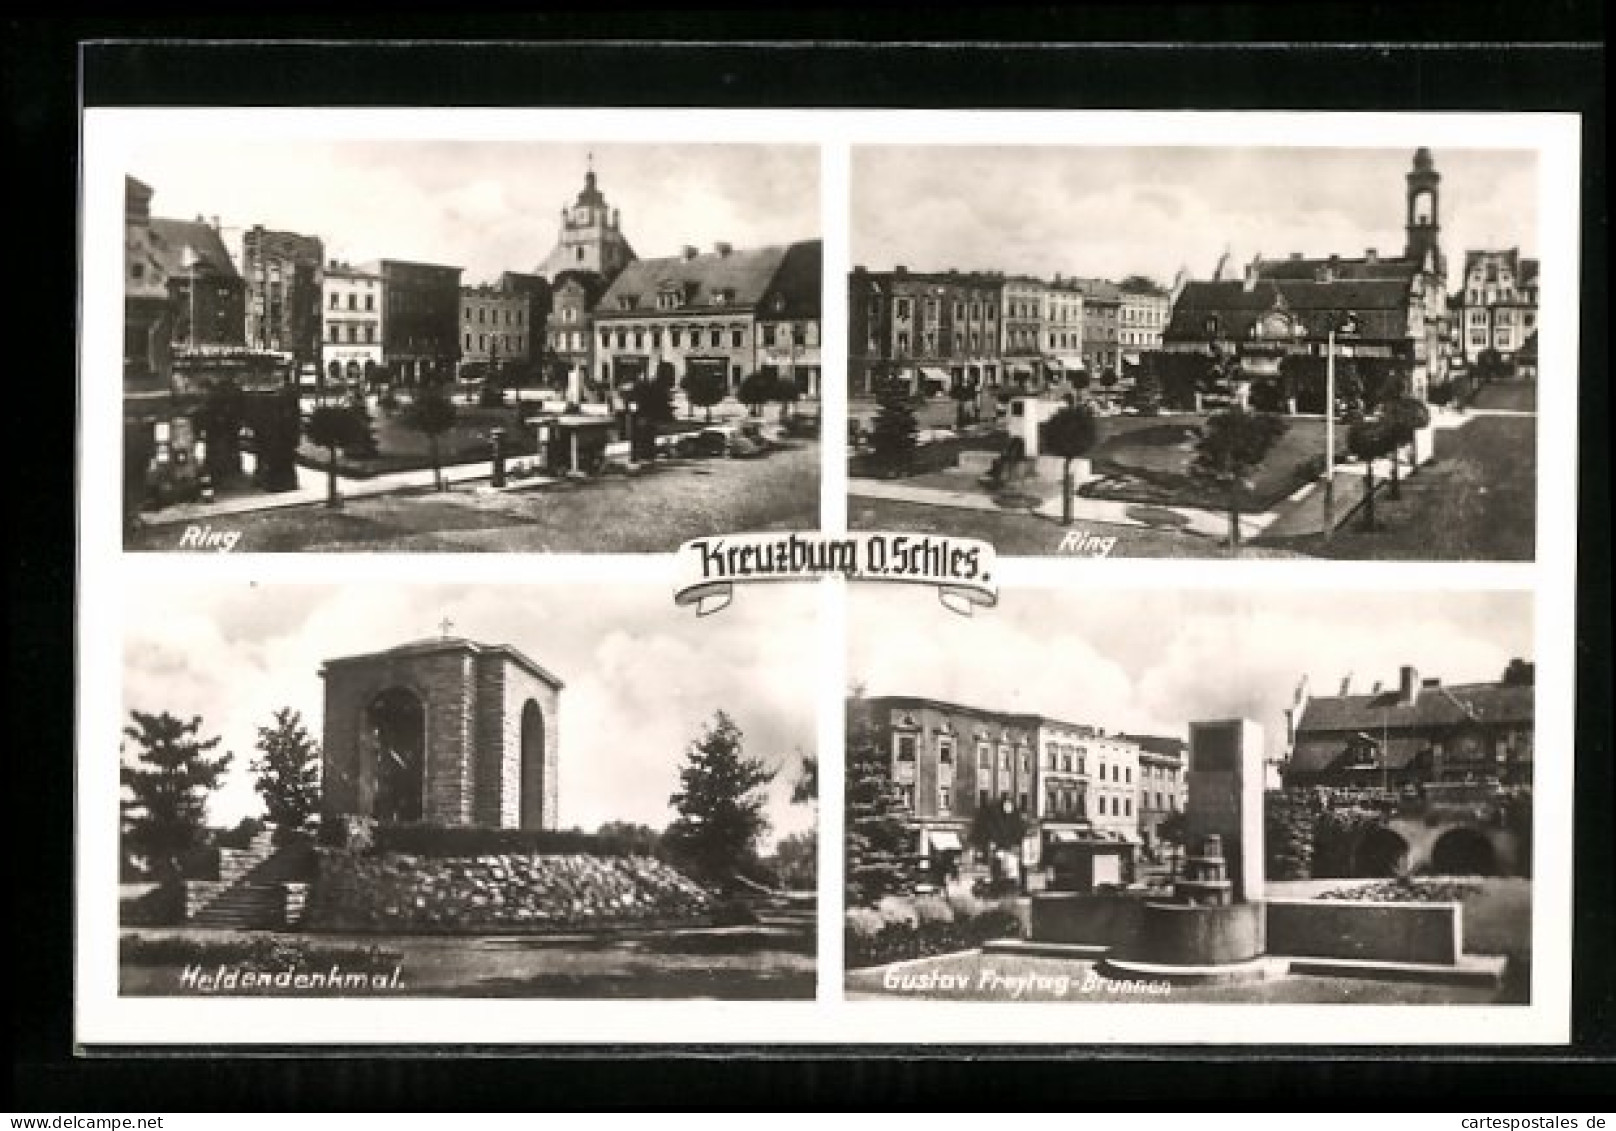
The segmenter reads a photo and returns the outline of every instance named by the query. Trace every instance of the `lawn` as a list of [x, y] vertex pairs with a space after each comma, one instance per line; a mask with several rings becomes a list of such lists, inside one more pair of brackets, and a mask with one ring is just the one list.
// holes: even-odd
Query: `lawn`
[[[1142, 503], [1220, 509], [1227, 506], [1227, 492], [1222, 485], [1201, 480], [1190, 473], [1199, 428], [1207, 418], [1203, 415], [1189, 414], [1166, 417], [1105, 417], [1100, 420], [1100, 440], [1090, 457], [1095, 471], [1104, 478], [1084, 486], [1083, 493], [1092, 497]], [[1320, 474], [1325, 446], [1325, 424], [1322, 420], [1291, 418], [1287, 429], [1254, 474], [1240, 504], [1245, 511], [1265, 511]], [[1338, 429], [1338, 453], [1344, 453], [1346, 429]]]
[[1462, 427], [1437, 432], [1434, 461], [1402, 484], [1400, 500], [1392, 501], [1384, 491], [1376, 497], [1376, 530], [1366, 532], [1357, 516], [1345, 523], [1328, 542], [1317, 536], [1290, 541], [1285, 545], [1308, 555], [1333, 558], [1432, 561], [1531, 561], [1536, 553], [1536, 417], [1478, 416]]
[[[495, 427], [504, 429], [502, 448], [509, 457], [523, 457], [537, 452], [535, 431], [523, 426], [517, 407], [490, 407], [458, 405], [454, 426], [439, 438], [440, 460], [444, 465], [492, 458], [490, 434]], [[339, 470], [342, 475], [364, 477], [398, 471], [432, 467], [430, 440], [422, 433], [406, 426], [404, 411], [389, 413], [382, 411], [372, 416], [378, 455], [367, 459], [339, 454]], [[299, 463], [323, 471], [327, 469], [329, 453], [303, 439], [298, 451]]]
[[[313, 944], [317, 956], [326, 948], [378, 947], [397, 956], [398, 988], [363, 992], [367, 996], [570, 998], [698, 998], [740, 1000], [813, 998], [815, 990], [813, 925], [810, 921], [802, 925], [617, 932], [559, 937], [509, 936], [346, 936], [300, 935], [283, 937]], [[131, 996], [188, 996], [180, 963], [124, 964], [120, 972], [120, 993]], [[319, 992], [272, 988], [254, 992], [294, 996], [314, 996]]]
[[[685, 540], [722, 532], [816, 529], [819, 524], [819, 444], [794, 442], [759, 460], [661, 460], [636, 476], [615, 475], [513, 493], [481, 493], [466, 485], [443, 493], [426, 490], [348, 500], [336, 511], [318, 504], [224, 517], [212, 523], [221, 529], [241, 531], [237, 552], [372, 551], [672, 552]], [[174, 546], [175, 527], [152, 526], [130, 535], [129, 550], [169, 550]]]
[[[1058, 555], [1067, 536], [1091, 536], [1083, 545], [1092, 547], [1094, 539], [1117, 539], [1107, 556], [1114, 557], [1195, 558], [1228, 557], [1227, 546], [1186, 530], [1080, 521], [1066, 527], [1053, 519], [1022, 511], [992, 512], [852, 497], [848, 501], [848, 526], [856, 530], [886, 530], [974, 538], [989, 542], [1003, 555]], [[1245, 545], [1240, 548], [1241, 558], [1292, 558], [1303, 556], [1288, 548]]]

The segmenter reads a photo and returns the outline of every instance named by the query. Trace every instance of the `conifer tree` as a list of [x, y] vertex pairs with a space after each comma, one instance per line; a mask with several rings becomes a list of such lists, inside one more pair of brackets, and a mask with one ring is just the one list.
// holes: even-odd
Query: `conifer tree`
[[907, 809], [892, 780], [889, 758], [879, 745], [861, 694], [855, 693], [848, 706], [846, 788], [845, 900], [848, 907], [873, 904], [886, 894], [904, 892], [911, 886], [912, 870], [907, 858], [907, 846], [912, 836], [907, 827]]
[[132, 723], [124, 728], [125, 738], [137, 746], [134, 762], [124, 762], [120, 775], [125, 794], [123, 802], [125, 851], [145, 856], [154, 871], [165, 877], [178, 877], [182, 853], [202, 843], [208, 795], [217, 788], [233, 755], [210, 756], [220, 738], [199, 739], [202, 722], [199, 716], [185, 722], [167, 713], [153, 714], [131, 710]]
[[906, 385], [899, 379], [890, 379], [883, 383], [878, 392], [878, 411], [872, 426], [871, 444], [876, 462], [887, 471], [895, 473], [907, 472], [911, 468], [918, 439], [918, 424]]
[[276, 844], [284, 844], [306, 829], [319, 806], [320, 794], [320, 747], [305, 729], [299, 712], [287, 707], [275, 712], [272, 725], [258, 728], [257, 755], [250, 765], [256, 776], [255, 788], [263, 799], [268, 823], [273, 826]]
[[718, 711], [699, 739], [691, 743], [680, 776], [680, 789], [669, 798], [678, 815], [663, 838], [671, 854], [707, 878], [717, 881], [734, 875], [755, 858], [757, 842], [770, 825], [764, 813], [765, 789], [776, 773], [759, 760], [745, 755], [742, 732], [723, 710]]

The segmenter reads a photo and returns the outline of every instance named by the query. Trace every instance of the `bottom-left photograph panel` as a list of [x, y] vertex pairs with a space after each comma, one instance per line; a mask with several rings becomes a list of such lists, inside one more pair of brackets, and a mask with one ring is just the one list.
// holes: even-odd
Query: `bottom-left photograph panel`
[[263, 996], [796, 999], [815, 996], [817, 735], [812, 662], [818, 637], [814, 588], [789, 586], [699, 621], [661, 586], [638, 584], [313, 585], [234, 582], [129, 585], [125, 598], [118, 821], [118, 993], [123, 996]]

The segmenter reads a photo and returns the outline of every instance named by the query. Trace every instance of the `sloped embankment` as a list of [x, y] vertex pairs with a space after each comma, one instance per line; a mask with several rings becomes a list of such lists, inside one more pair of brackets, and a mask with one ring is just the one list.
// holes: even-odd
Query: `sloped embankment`
[[622, 926], [704, 925], [711, 922], [715, 902], [706, 890], [670, 866], [650, 857], [573, 854], [496, 854], [448, 857], [431, 857], [397, 853], [370, 854], [321, 849], [306, 924], [323, 930], [456, 931], [557, 931]]

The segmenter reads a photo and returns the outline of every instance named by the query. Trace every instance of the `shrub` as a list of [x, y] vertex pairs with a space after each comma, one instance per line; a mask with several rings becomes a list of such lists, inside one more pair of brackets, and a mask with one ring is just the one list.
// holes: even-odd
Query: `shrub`
[[987, 941], [1010, 937], [1018, 938], [1022, 935], [1021, 921], [1011, 912], [997, 907], [974, 917], [965, 924], [965, 935], [971, 945], [980, 945]]
[[885, 922], [878, 911], [870, 908], [854, 907], [844, 913], [844, 938], [856, 939], [861, 947], [867, 946], [880, 935], [885, 926]]
[[941, 896], [930, 895], [917, 897], [913, 906], [918, 924], [922, 926], [933, 923], [951, 923], [955, 921], [955, 912], [949, 901]]
[[722, 927], [729, 926], [748, 926], [757, 924], [759, 919], [753, 907], [743, 899], [729, 898], [719, 902], [714, 906], [711, 916], [713, 925]]
[[919, 925], [920, 920], [913, 901], [899, 896], [889, 895], [883, 897], [878, 903], [876, 909], [888, 925], [900, 925], [913, 928]]
[[269, 970], [328, 967], [334, 964], [352, 967], [392, 968], [402, 953], [377, 946], [348, 946], [312, 943], [271, 934], [221, 940], [180, 937], [150, 938], [138, 935], [126, 937], [120, 941], [120, 962], [132, 965], [240, 965]]

